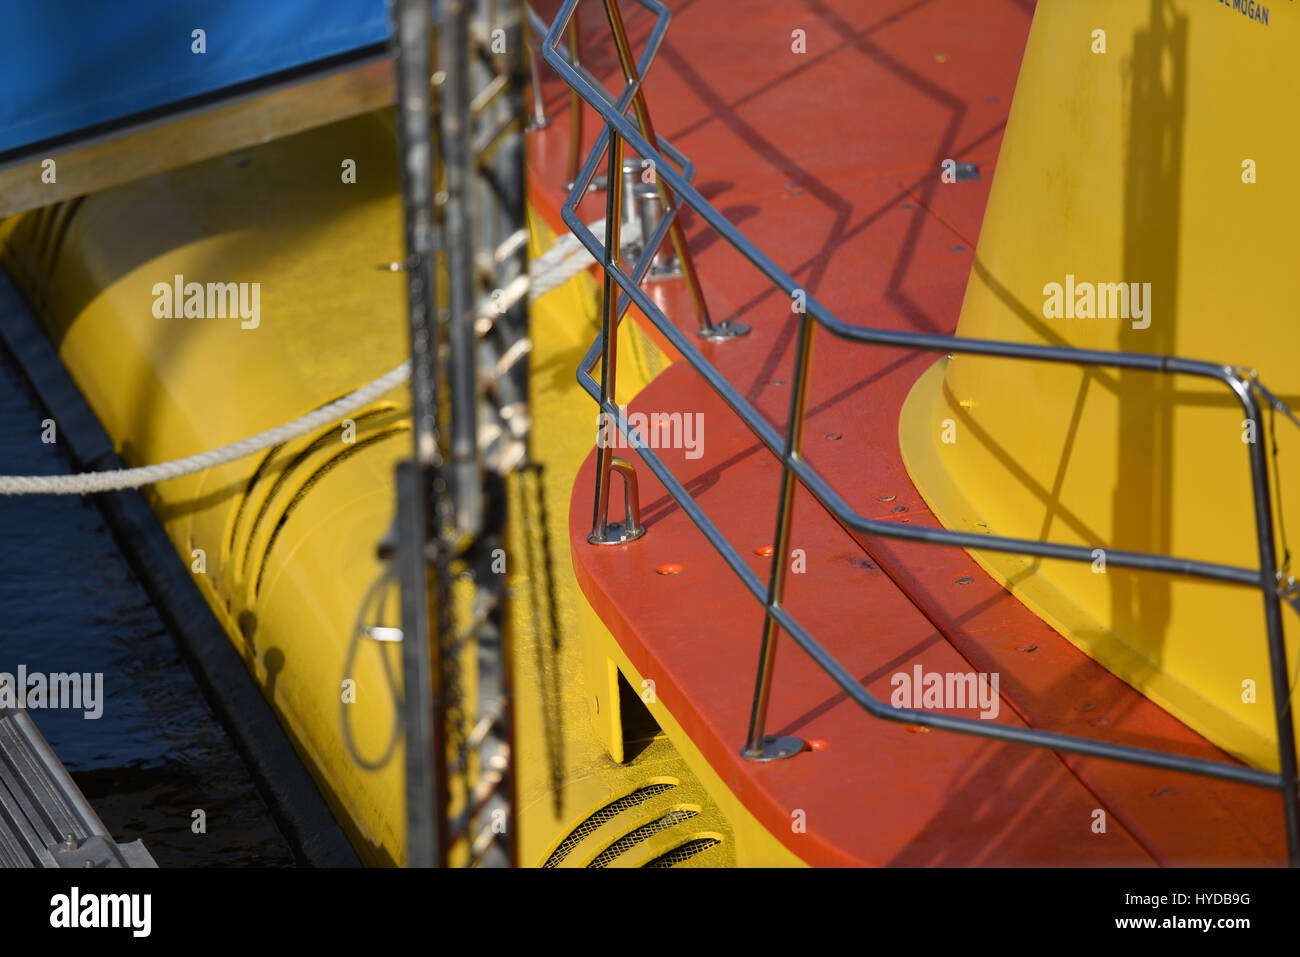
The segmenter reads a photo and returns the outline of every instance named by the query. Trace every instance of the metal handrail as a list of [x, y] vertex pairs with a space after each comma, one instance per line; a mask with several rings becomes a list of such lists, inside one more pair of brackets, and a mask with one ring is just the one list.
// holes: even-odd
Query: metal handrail
[[[1005, 342], [854, 326], [843, 322], [804, 290], [705, 199], [686, 176], [674, 169], [624, 114], [669, 21], [668, 9], [657, 0], [636, 0], [658, 18], [638, 73], [615, 103], [585, 70], [572, 68], [555, 49], [580, 0], [565, 0], [542, 44], [543, 59], [605, 120], [605, 128], [561, 210], [562, 219], [603, 267], [605, 279], [602, 330], [578, 369], [578, 381], [599, 405], [602, 431], [610, 420], [765, 610], [763, 637], [745, 757], [769, 761], [796, 753], [787, 743], [764, 734], [778, 627], [783, 630], [854, 700], [873, 717], [1250, 784], [1282, 791], [1289, 864], [1300, 866], [1300, 808], [1297, 803], [1296, 755], [1280, 607], [1280, 594], [1267, 463], [1262, 441], [1248, 444], [1260, 567], [1246, 568], [1123, 550], [1105, 550], [1107, 564], [1257, 587], [1262, 591], [1278, 740], [1280, 773], [1028, 728], [1000, 725], [915, 709], [894, 708], [876, 699], [783, 607], [784, 563], [796, 479], [848, 530], [889, 538], [1083, 562], [1094, 561], [1093, 550], [1080, 546], [900, 525], [859, 515], [799, 453], [814, 324], [848, 341], [943, 353], [979, 355], [1197, 376], [1222, 383], [1237, 397], [1257, 437], [1264, 434], [1256, 381], [1229, 366], [1165, 356]], [[617, 240], [619, 205], [615, 196], [607, 197], [606, 246], [578, 219], [575, 208], [603, 153], [607, 153], [610, 193], [616, 192], [623, 142], [657, 164], [660, 181], [785, 294], [803, 297], [789, 419], [781, 436], [638, 286], [663, 236], [663, 221], [630, 274], [621, 265]], [[772, 572], [766, 587], [613, 401], [616, 369], [616, 325], [633, 302], [783, 465]], [[611, 455], [601, 442], [598, 465], [593, 541], [606, 529]], [[618, 0], [603, 0], [615, 36], [622, 25]], [[598, 385], [589, 372], [599, 356], [603, 362]], [[622, 293], [615, 308], [612, 294], [615, 283]], [[674, 217], [676, 208], [666, 210], [665, 223]]]
[[[623, 114], [631, 106], [636, 110], [638, 121], [647, 141], [654, 144], [653, 155], [641, 154], [644, 159], [653, 159], [657, 170], [665, 153], [682, 168], [683, 176], [693, 181], [694, 169], [688, 158], [654, 130], [641, 88], [641, 81], [657, 53], [667, 29], [668, 19], [661, 3], [636, 0], [657, 15], [662, 9], [666, 15], [657, 18], [639, 64], [633, 59], [620, 15], [615, 17], [614, 39], [627, 86], [617, 102], [605, 98], [605, 102]], [[696, 313], [700, 337], [719, 342], [741, 337], [750, 331], [745, 324], [731, 321], [713, 322], [680, 224], [676, 219], [677, 211], [673, 194], [656, 176], [655, 181], [665, 213], [661, 222], [665, 231], [655, 231], [646, 247], [658, 250], [665, 234], [670, 236], [688, 286]], [[570, 180], [566, 185], [570, 193], [565, 205], [576, 206], [576, 200], [591, 190], [598, 161], [608, 137], [608, 127], [603, 130], [596, 149], [585, 164], [579, 168], [576, 159], [581, 139], [582, 119], [580, 93], [570, 85], [573, 100], [570, 111]], [[602, 84], [578, 61], [578, 18], [569, 18], [568, 23], [569, 56], [566, 66], [584, 78], [591, 87], [604, 95]], [[534, 31], [542, 42], [544, 59], [551, 64], [546, 52], [555, 53], [555, 47], [546, 47], [547, 27], [530, 5], [527, 15]], [[622, 197], [622, 164], [606, 178], [605, 188]]]
[[[580, 98], [576, 91], [570, 90], [569, 156], [568, 163], [569, 177], [565, 186], [567, 191], [577, 179], [582, 136], [583, 118]], [[549, 127], [550, 119], [545, 116], [541, 92], [540, 78], [530, 44], [526, 43], [530, 64], [534, 108], [529, 132]], [[569, 63], [576, 68], [580, 66], [578, 52], [580, 43], [579, 24], [575, 17], [568, 26]], [[525, 3], [526, 15], [532, 31], [540, 42], [545, 36], [547, 27], [530, 3]]]

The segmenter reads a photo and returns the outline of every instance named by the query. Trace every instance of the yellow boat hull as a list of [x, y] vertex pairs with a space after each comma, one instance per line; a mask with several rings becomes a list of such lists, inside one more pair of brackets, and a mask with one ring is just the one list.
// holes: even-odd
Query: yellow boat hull
[[[1251, 4], [1252, 17], [1223, 3], [1043, 0], [1037, 9], [957, 331], [967, 337], [1179, 356], [1258, 369], [1262, 381], [1294, 406], [1300, 387], [1300, 361], [1291, 308], [1300, 292], [1290, 239], [1300, 188], [1289, 170], [1300, 136], [1288, 117], [1300, 93], [1291, 55], [1300, 40], [1300, 18], [1284, 4]], [[975, 552], [982, 566], [1066, 637], [1148, 697], [1242, 761], [1277, 771], [1277, 739], [1261, 597], [1252, 589], [1105, 566], [1105, 549], [1128, 549], [1251, 568], [1259, 565], [1246, 441], [1274, 441], [1245, 433], [1241, 405], [1225, 387], [1202, 379], [971, 356], [944, 358], [916, 383], [900, 422], [899, 441], [910, 474], [935, 514], [954, 529], [1087, 546], [1098, 559], [1091, 565]], [[1300, 449], [1300, 434], [1279, 418], [1279, 524], [1300, 514], [1300, 488], [1286, 466]], [[1290, 656], [1295, 656], [1295, 621], [1286, 613]]]
[[[391, 118], [386, 110], [10, 219], [0, 225], [4, 261], [35, 308], [87, 399], [129, 466], [165, 461], [226, 444], [297, 418], [391, 370], [408, 356], [404, 281], [384, 266], [404, 258]], [[146, 488], [148, 501], [365, 863], [391, 866], [405, 862], [404, 755], [398, 712], [401, 683], [399, 647], [368, 636], [367, 627], [400, 625], [396, 585], [376, 549], [395, 519], [394, 468], [411, 450], [408, 393], [400, 388], [340, 424], [241, 461]], [[641, 865], [701, 836], [712, 843], [688, 863], [697, 865], [798, 863], [729, 793], [663, 709], [638, 729], [591, 718], [583, 648], [599, 648], [602, 662], [618, 651], [576, 586], [568, 554], [567, 509], [574, 473], [592, 445], [594, 410], [573, 375], [596, 330], [599, 288], [586, 273], [540, 299], [533, 309], [532, 393], [534, 470], [512, 479], [508, 554], [515, 655], [520, 862], [537, 866]], [[236, 318], [161, 318], [154, 314], [155, 285], [185, 282], [260, 283], [260, 319], [254, 328]], [[629, 400], [667, 361], [631, 322], [619, 334], [631, 340], [620, 376], [620, 400]], [[554, 240], [544, 223], [530, 215], [534, 257]], [[338, 172], [344, 158], [356, 161], [356, 183], [344, 183]], [[646, 828], [671, 810], [682, 812], [675, 827]]]

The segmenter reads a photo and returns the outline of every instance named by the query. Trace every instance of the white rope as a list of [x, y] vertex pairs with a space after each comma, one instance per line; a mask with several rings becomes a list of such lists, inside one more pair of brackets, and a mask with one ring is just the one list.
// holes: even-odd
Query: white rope
[[161, 464], [121, 470], [57, 476], [0, 476], [0, 494], [8, 495], [41, 493], [66, 494], [82, 494], [139, 487], [205, 470], [242, 458], [324, 427], [367, 405], [379, 397], [406, 382], [411, 374], [409, 360], [387, 374], [356, 391], [294, 421], [227, 446]]
[[[226, 446], [160, 464], [119, 470], [48, 476], [0, 476], [0, 495], [45, 494], [84, 494], [140, 487], [210, 469], [248, 456], [315, 431], [346, 417], [408, 381], [410, 377], [409, 360], [379, 378], [343, 397], [293, 421]], [[590, 266], [595, 261], [572, 233], [558, 238], [547, 253], [530, 263], [528, 292], [530, 301], [562, 285]], [[604, 220], [589, 226], [598, 239], [603, 238]]]
[[[570, 232], [561, 236], [545, 254], [530, 264], [531, 296], [534, 300], [547, 292], [562, 285], [591, 266], [596, 261], [582, 244], [576, 235]], [[620, 230], [620, 247], [624, 248], [638, 244], [639, 238], [630, 230]], [[603, 219], [587, 225], [597, 240], [604, 244], [605, 223]]]

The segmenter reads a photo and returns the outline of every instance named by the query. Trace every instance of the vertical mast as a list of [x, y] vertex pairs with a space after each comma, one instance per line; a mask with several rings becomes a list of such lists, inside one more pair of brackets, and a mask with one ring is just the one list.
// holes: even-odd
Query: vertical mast
[[404, 639], [408, 862], [412, 866], [508, 866], [516, 863], [512, 695], [504, 549], [507, 477], [527, 463], [529, 419], [527, 405], [527, 231], [524, 206], [525, 70], [522, 2], [443, 0], [438, 24], [432, 24], [430, 0], [393, 0], [394, 40], [397, 47], [399, 144], [406, 232], [412, 371], [413, 459], [398, 468], [399, 557]]

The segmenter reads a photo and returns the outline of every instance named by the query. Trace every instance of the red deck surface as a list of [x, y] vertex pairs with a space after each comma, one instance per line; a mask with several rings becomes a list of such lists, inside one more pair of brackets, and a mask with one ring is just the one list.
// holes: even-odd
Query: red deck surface
[[[826, 741], [827, 748], [763, 766], [741, 759], [759, 651], [762, 610], [646, 468], [639, 467], [647, 536], [629, 547], [588, 546], [594, 463], [581, 468], [570, 508], [573, 556], [580, 585], [629, 657], [734, 792], [796, 854], [813, 864], [1281, 864], [1284, 844], [1279, 795], [1247, 786], [882, 722], [868, 717], [786, 636], [781, 637], [767, 731]], [[853, 3], [699, 0], [670, 4], [675, 18], [646, 88], [657, 130], [696, 161], [700, 191], [816, 297], [851, 324], [949, 333], [954, 330], [1032, 13], [1030, 0], [863, 0]], [[792, 546], [806, 551], [808, 571], [788, 577], [786, 604], [819, 641], [883, 701], [898, 671], [999, 673], [1002, 721], [1224, 760], [1225, 755], [1079, 652], [993, 581], [962, 551], [886, 540], [855, 540], [802, 490], [796, 500]], [[808, 404], [804, 454], [856, 509], [872, 517], [936, 525], [902, 467], [897, 434], [901, 401], [934, 356], [850, 345], [818, 332]], [[659, 453], [764, 581], [770, 562], [753, 551], [772, 542], [780, 468], [686, 362], [675, 363], [639, 397], [632, 410], [704, 412], [704, 456], [690, 461], [679, 449]], [[737, 317], [755, 327], [747, 339], [701, 349], [775, 426], [785, 425], [796, 323], [786, 298], [687, 212], [687, 232], [714, 319]], [[533, 137], [533, 198], [556, 227], [567, 159], [566, 89], [544, 68], [546, 101], [555, 123]], [[583, 62], [613, 90], [620, 86], [600, 3], [582, 4]], [[979, 163], [979, 179], [943, 186], [937, 173], [944, 158]], [[661, 286], [677, 326], [693, 336], [694, 319], [680, 288]], [[627, 3], [633, 45], [640, 50], [651, 20]], [[584, 202], [584, 220], [603, 214], [603, 193]], [[790, 52], [794, 29], [806, 30], [807, 53]], [[807, 833], [792, 832], [796, 809], [806, 813]], [[1093, 832], [1095, 809], [1106, 811], [1106, 833]], [[665, 562], [684, 566], [680, 575], [655, 574]], [[588, 113], [588, 148], [599, 128]]]

